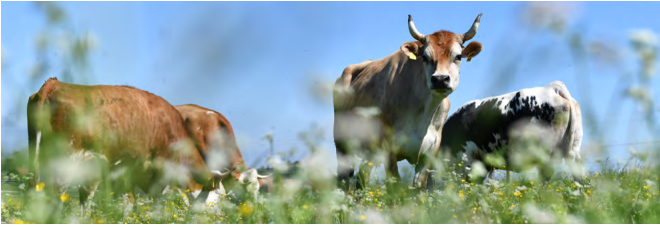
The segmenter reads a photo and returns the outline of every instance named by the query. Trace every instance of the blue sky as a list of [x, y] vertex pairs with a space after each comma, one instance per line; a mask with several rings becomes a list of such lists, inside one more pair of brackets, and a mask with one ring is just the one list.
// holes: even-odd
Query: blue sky
[[[219, 111], [231, 121], [244, 156], [250, 166], [264, 165], [268, 152], [268, 143], [259, 138], [273, 130], [276, 150], [281, 151], [296, 147], [298, 151], [293, 161], [307, 154], [297, 133], [308, 130], [313, 122], [325, 133], [321, 147], [334, 155], [332, 136], [333, 111], [330, 99], [317, 99], [309, 85], [315, 82], [333, 82], [347, 65], [383, 58], [397, 51], [402, 43], [413, 40], [407, 29], [407, 15], [412, 14], [417, 27], [423, 33], [431, 33], [441, 29], [465, 33], [478, 13], [484, 13], [478, 33], [473, 40], [483, 43], [484, 49], [478, 57], [462, 64], [460, 86], [450, 97], [453, 112], [465, 102], [536, 86], [543, 86], [555, 80], [562, 80], [581, 105], [590, 101], [603, 130], [607, 131], [605, 144], [617, 144], [658, 141], [660, 136], [645, 133], [639, 107], [628, 100], [614, 104], [617, 113], [610, 112], [608, 104], [620, 78], [624, 71], [639, 71], [632, 55], [627, 52], [620, 67], [606, 67], [590, 59], [586, 75], [592, 85], [590, 100], [585, 97], [583, 88], [579, 84], [568, 46], [559, 37], [547, 31], [533, 31], [521, 15], [530, 3], [524, 2], [63, 2], [63, 6], [77, 31], [89, 31], [96, 37], [98, 45], [91, 56], [90, 84], [130, 85], [160, 95], [174, 105], [193, 103]], [[27, 146], [25, 107], [28, 96], [39, 89], [42, 83], [29, 83], [27, 77], [30, 68], [35, 62], [34, 38], [44, 26], [43, 17], [33, 4], [28, 2], [2, 2], [2, 50], [4, 63], [2, 82], [2, 152], [6, 153]], [[660, 24], [653, 19], [660, 2], [577, 2], [568, 4], [576, 10], [571, 16], [570, 29], [580, 28], [586, 41], [599, 40], [630, 49], [628, 38], [631, 30], [644, 28], [660, 33]], [[611, 156], [627, 160], [629, 145], [610, 146]], [[658, 89], [660, 83], [656, 77], [650, 85], [653, 98], [660, 100]], [[591, 132], [586, 130], [582, 155], [587, 155]], [[502, 68], [503, 62], [513, 63], [514, 69]], [[651, 147], [645, 144], [632, 145], [638, 150]], [[616, 123], [605, 122], [606, 117], [616, 119]], [[516, 76], [502, 77], [497, 75], [509, 73]], [[48, 76], [59, 76], [54, 72]]]

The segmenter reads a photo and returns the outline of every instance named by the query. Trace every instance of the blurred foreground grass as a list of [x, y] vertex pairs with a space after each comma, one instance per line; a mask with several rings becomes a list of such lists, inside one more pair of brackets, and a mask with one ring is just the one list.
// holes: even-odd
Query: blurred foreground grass
[[[393, 189], [389, 193], [384, 181], [374, 183], [365, 190], [346, 195], [330, 186], [311, 188], [318, 179], [300, 174], [271, 193], [263, 194], [258, 201], [243, 199], [240, 191], [231, 193], [219, 203], [209, 206], [200, 201], [193, 201], [189, 207], [184, 200], [190, 198], [190, 193], [181, 194], [172, 190], [162, 197], [151, 198], [141, 195], [136, 196], [136, 209], [127, 209], [126, 201], [122, 199], [104, 201], [96, 197], [91, 212], [80, 214], [77, 197], [65, 197], [61, 200], [68, 206], [61, 217], [67, 223], [660, 223], [660, 197], [658, 169], [638, 166], [625, 168], [611, 165], [603, 165], [602, 171], [595, 171], [585, 176], [584, 184], [575, 183], [569, 175], [558, 173], [548, 184], [523, 178], [514, 179], [509, 183], [491, 180], [483, 184], [476, 184], [457, 181], [447, 181], [444, 189], [426, 193], [408, 188], [409, 184], [394, 183]], [[30, 203], [40, 203], [38, 192], [18, 188], [18, 193], [2, 193], [2, 223], [27, 223], [42, 209]], [[37, 193], [35, 200], [30, 200], [24, 195], [29, 192]], [[3, 192], [7, 189], [7, 184], [2, 184]], [[320, 178], [332, 182], [333, 178]]]

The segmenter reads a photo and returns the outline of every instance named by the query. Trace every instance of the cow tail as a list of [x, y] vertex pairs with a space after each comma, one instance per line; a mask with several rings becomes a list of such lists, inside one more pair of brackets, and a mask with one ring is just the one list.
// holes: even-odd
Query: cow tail
[[34, 177], [30, 185], [34, 186], [40, 182], [40, 176], [39, 161], [41, 138], [41, 131], [37, 131], [36, 134], [33, 130], [29, 132], [29, 160], [30, 172], [32, 172]]
[[583, 134], [582, 127], [581, 111], [579, 105], [575, 99], [573, 99], [565, 85], [562, 82], [556, 81], [551, 84], [555, 85], [555, 89], [558, 94], [564, 98], [569, 102], [569, 119], [567, 128], [565, 132], [565, 137], [564, 142], [565, 148], [564, 157], [572, 157], [573, 160], [581, 163], [582, 160], [579, 154]]
[[578, 103], [575, 99], [571, 99], [571, 119], [570, 123], [571, 123], [570, 127], [571, 127], [572, 140], [570, 144], [570, 150], [569, 154], [575, 155], [575, 159], [578, 163], [582, 164], [582, 160], [580, 154], [581, 143], [583, 134], [582, 122], [581, 111], [580, 107]]

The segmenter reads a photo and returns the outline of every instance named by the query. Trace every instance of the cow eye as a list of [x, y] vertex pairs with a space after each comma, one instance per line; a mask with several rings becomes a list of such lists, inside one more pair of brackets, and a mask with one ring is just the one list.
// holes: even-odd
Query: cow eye
[[455, 60], [460, 61], [462, 59], [462, 55], [457, 55]]

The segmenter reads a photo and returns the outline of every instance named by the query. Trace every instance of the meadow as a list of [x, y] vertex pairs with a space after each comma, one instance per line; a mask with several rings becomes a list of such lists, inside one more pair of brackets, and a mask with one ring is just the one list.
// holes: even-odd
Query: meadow
[[[268, 193], [262, 193], [256, 201], [246, 197], [242, 190], [232, 190], [220, 202], [207, 205], [202, 201], [190, 200], [190, 193], [181, 193], [171, 190], [161, 197], [151, 198], [144, 195], [137, 195], [135, 208], [128, 207], [126, 198], [120, 199], [105, 198], [98, 193], [90, 210], [81, 213], [75, 192], [70, 192], [71, 196], [60, 197], [64, 210], [61, 223], [267, 223], [497, 223], [660, 223], [660, 205], [659, 172], [657, 168], [644, 167], [640, 164], [630, 164], [626, 167], [603, 163], [602, 170], [585, 173], [581, 184], [565, 173], [557, 173], [552, 180], [545, 182], [518, 177], [508, 182], [504, 179], [490, 179], [481, 184], [460, 181], [450, 173], [445, 174], [444, 188], [423, 192], [412, 188], [409, 183], [393, 182], [382, 179], [373, 183], [365, 189], [347, 194], [334, 187], [334, 178], [320, 176], [303, 168], [294, 175], [292, 180]], [[43, 221], [41, 211], [49, 211], [50, 205], [58, 205], [44, 200], [43, 191], [26, 189], [25, 183], [29, 176], [12, 176], [8, 178], [19, 182], [13, 187], [18, 193], [2, 193], [2, 223], [28, 223]], [[3, 182], [2, 188], [5, 192], [9, 186]], [[283, 178], [276, 170], [275, 178]]]

